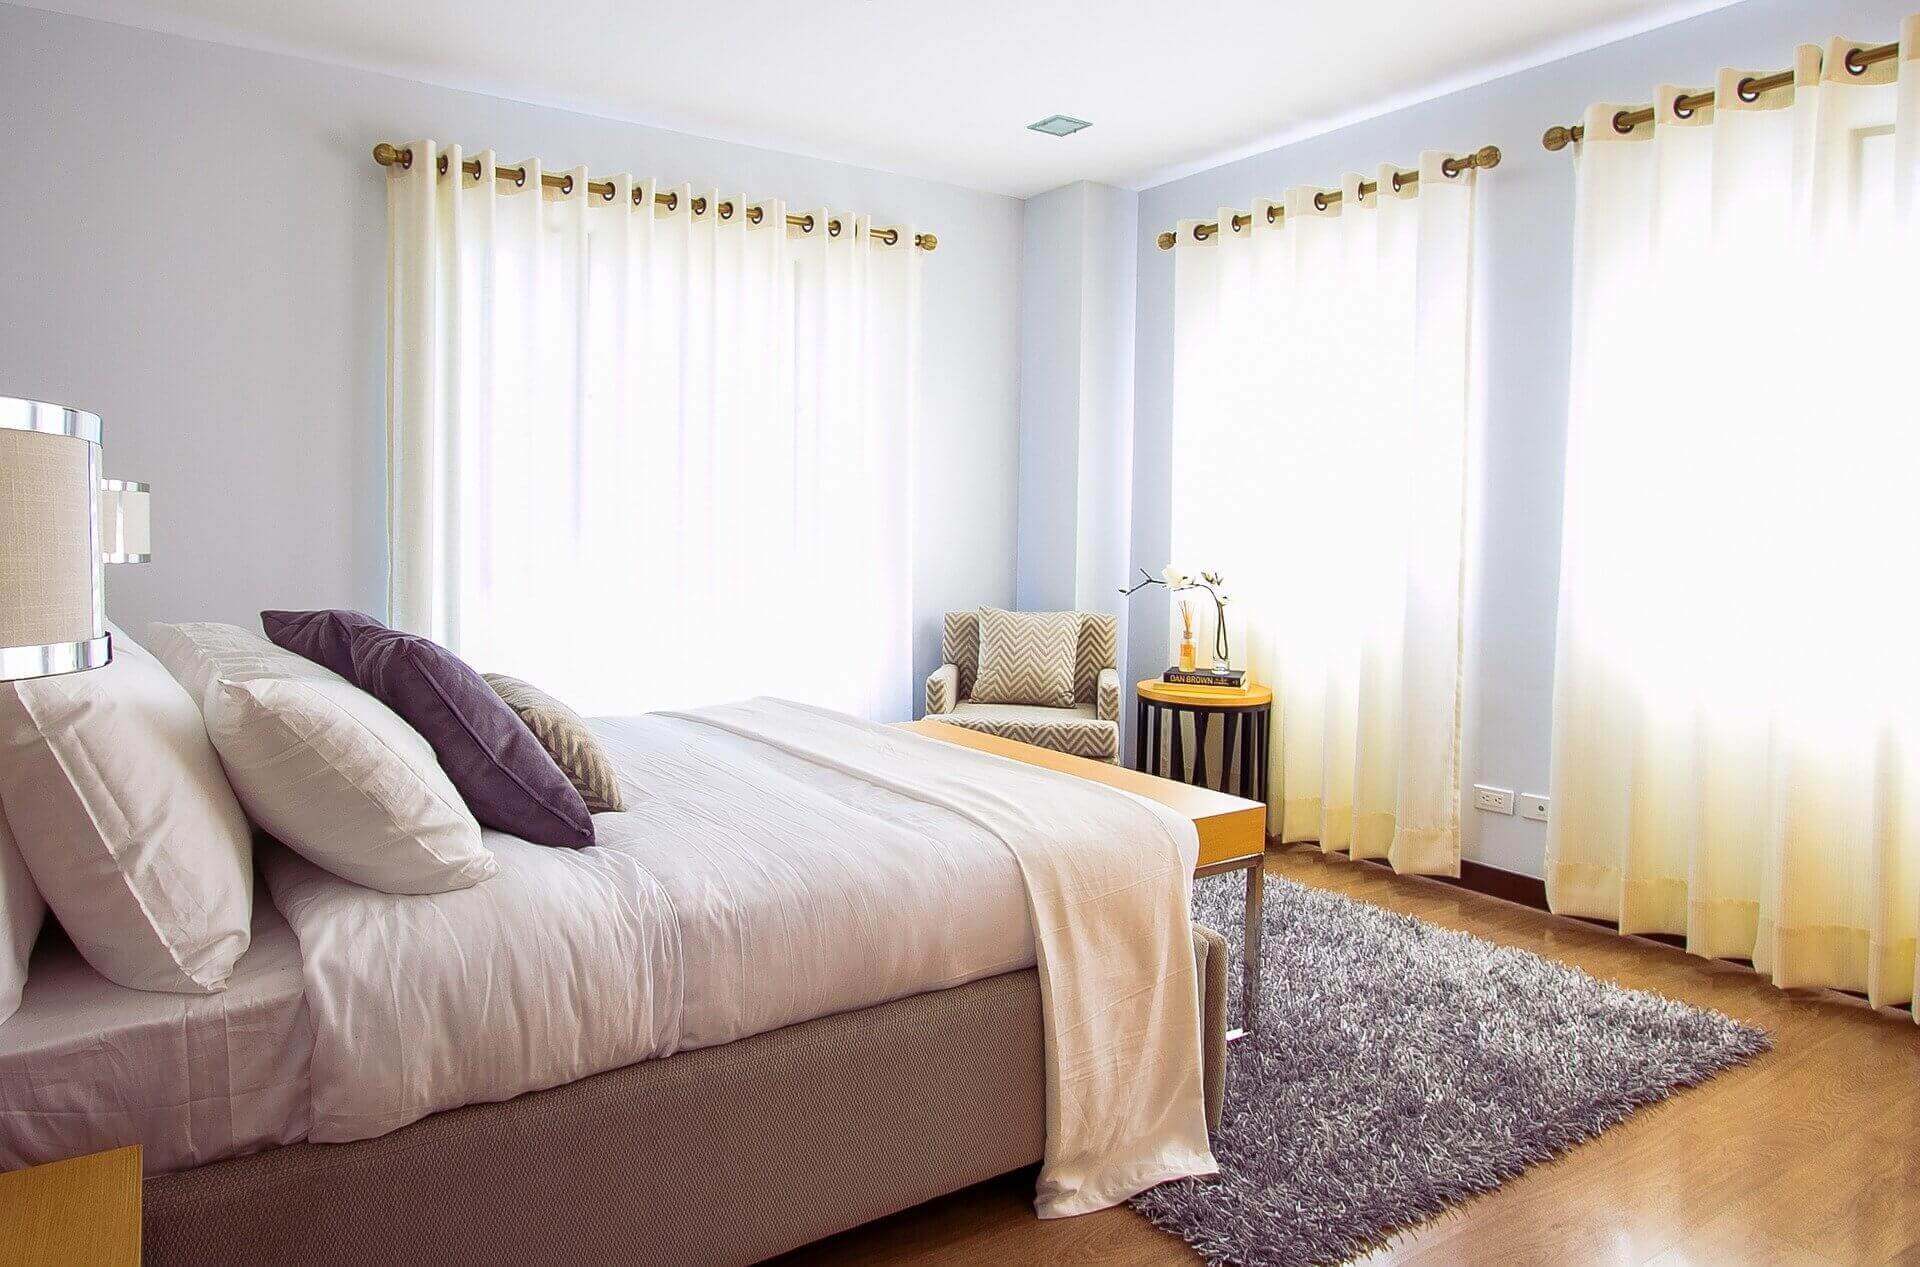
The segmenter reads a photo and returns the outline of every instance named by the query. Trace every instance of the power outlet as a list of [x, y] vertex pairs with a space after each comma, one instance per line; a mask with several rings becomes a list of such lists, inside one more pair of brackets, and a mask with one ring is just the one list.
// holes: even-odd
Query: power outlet
[[1511, 815], [1515, 812], [1515, 793], [1511, 790], [1476, 784], [1473, 790], [1475, 808], [1487, 812]]
[[1519, 810], [1520, 817], [1534, 821], [1547, 822], [1549, 815], [1549, 797], [1534, 794], [1523, 794], [1520, 799]]

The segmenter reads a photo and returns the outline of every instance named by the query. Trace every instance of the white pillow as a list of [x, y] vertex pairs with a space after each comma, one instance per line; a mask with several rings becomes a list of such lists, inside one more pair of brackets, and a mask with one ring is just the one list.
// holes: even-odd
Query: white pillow
[[32, 949], [44, 919], [45, 904], [10, 832], [4, 813], [0, 811], [0, 1025], [17, 1010], [21, 999]]
[[153, 625], [148, 633], [155, 652], [188, 690], [197, 693], [207, 730], [242, 804], [255, 823], [312, 862], [348, 880], [391, 894], [429, 894], [467, 888], [494, 874], [495, 860], [481, 842], [479, 825], [445, 774], [426, 740], [383, 704], [333, 672], [241, 628], [219, 624]]
[[112, 663], [97, 670], [11, 683], [0, 689], [0, 796], [17, 847], [44, 899], [88, 962], [110, 980], [132, 989], [207, 994], [224, 989], [233, 965], [249, 944], [253, 883], [250, 831], [189, 696], [148, 652], [114, 629]]

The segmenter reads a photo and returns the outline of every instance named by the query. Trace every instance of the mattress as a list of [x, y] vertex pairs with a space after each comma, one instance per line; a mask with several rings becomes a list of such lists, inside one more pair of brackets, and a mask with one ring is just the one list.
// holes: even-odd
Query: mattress
[[611, 1069], [1033, 966], [1036, 954], [1020, 867], [1001, 840], [957, 813], [706, 725], [652, 715], [590, 722], [620, 775], [626, 812], [596, 816], [597, 847], [577, 851], [536, 846], [499, 833], [485, 834], [500, 866], [494, 877], [468, 890], [429, 896], [388, 896], [345, 882], [283, 849], [262, 855], [268, 887], [299, 937], [315, 1034], [310, 1139], [323, 1142], [372, 1138], [444, 1108], [507, 1099]]
[[0, 1026], [0, 1171], [140, 1142], [147, 1173], [158, 1174], [302, 1139], [307, 1135], [312, 1031], [304, 998], [298, 942], [263, 890], [255, 898], [251, 943], [222, 994], [200, 995], [154, 993], [117, 986], [93, 970], [66, 939], [51, 926], [36, 948], [20, 1009]]

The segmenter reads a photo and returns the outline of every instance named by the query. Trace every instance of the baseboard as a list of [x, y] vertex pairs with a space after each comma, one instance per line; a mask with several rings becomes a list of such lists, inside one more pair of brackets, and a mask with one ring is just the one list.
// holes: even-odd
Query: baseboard
[[[1422, 876], [1418, 878], [1465, 889], [1542, 911], [1549, 911], [1544, 881], [1538, 878], [1508, 871], [1472, 860], [1462, 859], [1460, 877]], [[1391, 870], [1390, 864], [1384, 859], [1367, 858], [1355, 861]], [[1268, 846], [1270, 850], [1289, 848], [1276, 837], [1269, 837]], [[1347, 854], [1337, 854], [1345, 861]]]
[[[1428, 877], [1450, 884], [1552, 914], [1547, 899], [1544, 880], [1508, 871], [1485, 864], [1462, 859], [1462, 876], [1456, 880], [1443, 877]], [[1649, 932], [1626, 935], [1684, 950], [1687, 942], [1683, 936]], [[1618, 933], [1618, 925], [1615, 921], [1581, 916], [1560, 916], [1575, 921]], [[1751, 967], [1750, 960], [1730, 960]]]
[[[1413, 875], [1404, 878], [1460, 888], [1552, 914], [1547, 901], [1544, 880], [1462, 858], [1460, 878]], [[1629, 938], [1685, 951], [1686, 939], [1681, 935], [1641, 932], [1623, 935]], [[1618, 925], [1613, 921], [1591, 917], [1562, 915], [1556, 917], [1618, 934]], [[1865, 996], [1856, 992], [1825, 987], [1815, 987], [1821, 992], [1837, 998], [1864, 1001]], [[1721, 956], [1718, 960], [1753, 971], [1751, 959]], [[1390, 864], [1382, 859], [1359, 859], [1360, 864], [1376, 866], [1392, 874]], [[1282, 844], [1277, 837], [1269, 837], [1269, 850], [1281, 850], [1294, 847]], [[1912, 1005], [1894, 1005], [1881, 1010], [1912, 1013]], [[1347, 854], [1336, 854], [1343, 860], [1349, 860]]]
[[[1429, 875], [1410, 875], [1404, 878], [1456, 887], [1553, 915], [1547, 900], [1544, 880], [1463, 858], [1459, 878]], [[1659, 933], [1636, 933], [1629, 936], [1684, 949], [1684, 937]], [[1618, 932], [1614, 921], [1580, 916], [1558, 916], [1574, 922]], [[1391, 865], [1385, 859], [1367, 858], [1352, 861], [1380, 868], [1391, 873]], [[1269, 849], [1289, 848], [1274, 837], [1269, 837]], [[1334, 855], [1348, 861], [1348, 855], [1342, 853]]]
[[[1428, 875], [1415, 875], [1408, 878], [1460, 888], [1554, 915], [1547, 900], [1544, 880], [1463, 858], [1459, 878]], [[1685, 937], [1670, 934], [1643, 932], [1627, 936], [1685, 950]], [[1591, 917], [1563, 915], [1559, 917], [1578, 923], [1617, 932], [1617, 924], [1613, 921]], [[1361, 863], [1391, 871], [1390, 864], [1381, 859], [1360, 859]], [[1732, 959], [1729, 961], [1751, 967], [1749, 960]], [[1270, 840], [1270, 848], [1278, 844], [1277, 840]]]
[[1461, 859], [1461, 876], [1457, 879], [1434, 877], [1446, 883], [1543, 911], [1549, 910], [1544, 880], [1534, 877], [1512, 872], [1472, 860]]

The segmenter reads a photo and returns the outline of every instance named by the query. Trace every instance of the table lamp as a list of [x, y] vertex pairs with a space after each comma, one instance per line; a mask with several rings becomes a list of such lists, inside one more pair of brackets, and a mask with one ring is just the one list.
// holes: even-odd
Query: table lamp
[[146, 563], [150, 558], [149, 486], [101, 478], [101, 419], [93, 413], [42, 402], [0, 396], [0, 681], [36, 678], [103, 667], [113, 658], [104, 602], [104, 563]]

